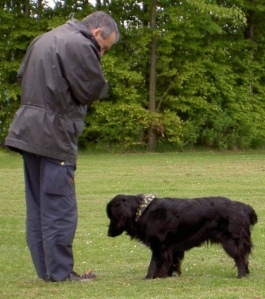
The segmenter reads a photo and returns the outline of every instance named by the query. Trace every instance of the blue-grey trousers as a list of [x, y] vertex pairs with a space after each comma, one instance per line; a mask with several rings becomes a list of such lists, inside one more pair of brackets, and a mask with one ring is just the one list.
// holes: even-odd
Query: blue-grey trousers
[[26, 200], [26, 237], [28, 246], [37, 275], [44, 280], [48, 277], [55, 281], [61, 281], [65, 279], [73, 269], [74, 260], [72, 246], [77, 224], [77, 208], [74, 179], [75, 165], [69, 163], [29, 153], [23, 152]]

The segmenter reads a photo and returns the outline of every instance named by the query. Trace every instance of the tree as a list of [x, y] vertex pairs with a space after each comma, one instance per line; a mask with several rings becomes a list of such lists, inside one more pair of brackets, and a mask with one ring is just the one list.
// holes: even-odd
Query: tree
[[0, 136], [1, 140], [6, 135], [9, 124], [18, 106], [19, 94], [19, 89], [16, 80], [16, 74], [22, 58], [29, 43], [29, 41], [42, 32], [42, 23], [37, 20], [36, 16], [38, 16], [37, 11], [39, 11], [36, 5], [31, 4], [29, 0], [22, 2], [17, 0], [15, 1], [2, 1], [1, 4], [0, 16], [1, 20], [0, 27], [0, 83], [1, 81], [0, 90], [0, 127], [1, 125]]
[[[156, 58], [156, 18], [157, 2], [158, 1], [154, 0], [151, 3], [151, 20], [150, 24], [151, 34], [151, 42], [150, 73], [149, 98], [149, 111], [153, 114], [156, 110]], [[149, 128], [148, 137], [149, 148], [152, 150], [155, 150], [156, 144], [156, 136], [155, 129], [153, 124], [151, 124]]]
[[265, 10], [263, 0], [185, 0], [181, 1], [169, 0], [124, 0], [106, 1], [97, 0], [93, 7], [88, 1], [56, 1], [55, 7], [51, 9], [45, 5], [45, 1], [32, 2], [26, 1], [22, 4], [16, 1], [3, 1], [1, 12], [0, 37], [1, 62], [0, 69], [0, 103], [1, 139], [5, 135], [5, 131], [18, 103], [19, 93], [16, 83], [16, 71], [30, 41], [37, 35], [63, 23], [71, 17], [81, 19], [95, 9], [103, 10], [111, 14], [117, 22], [121, 33], [120, 41], [102, 60], [103, 68], [111, 87], [108, 100], [91, 106], [86, 120], [87, 126], [80, 141], [82, 145], [92, 144], [131, 148], [137, 146], [151, 149], [170, 146], [176, 149], [184, 149], [189, 146], [206, 146], [220, 149], [243, 148], [265, 144], [265, 106], [265, 80], [264, 69], [265, 59], [264, 14]]

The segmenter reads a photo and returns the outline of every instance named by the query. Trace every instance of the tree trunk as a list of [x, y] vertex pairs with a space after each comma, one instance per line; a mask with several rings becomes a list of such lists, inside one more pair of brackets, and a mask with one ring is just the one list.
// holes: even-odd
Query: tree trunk
[[[254, 11], [252, 9], [248, 9], [246, 17], [247, 17], [247, 27], [245, 31], [245, 39], [249, 39], [249, 40], [253, 41], [254, 37]], [[249, 89], [249, 95], [252, 96], [253, 94], [253, 86], [254, 85], [250, 84]], [[253, 6], [253, 0], [250, 0], [250, 2]], [[251, 78], [253, 78], [252, 74], [251, 73]], [[253, 52], [252, 54], [252, 60], [253, 58]]]
[[[155, 31], [156, 27], [156, 0], [154, 0], [153, 2], [152, 0], [151, 15], [151, 25], [152, 39], [151, 60], [150, 74], [149, 95], [149, 109], [150, 113], [154, 113], [156, 108], [156, 35]], [[149, 149], [151, 150], [155, 150], [156, 144], [156, 134], [155, 129], [153, 125], [152, 124], [149, 128], [148, 137], [148, 141]]]

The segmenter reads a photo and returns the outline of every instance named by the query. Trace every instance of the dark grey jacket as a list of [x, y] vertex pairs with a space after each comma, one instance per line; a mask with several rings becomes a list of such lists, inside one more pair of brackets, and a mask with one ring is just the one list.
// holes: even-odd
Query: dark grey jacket
[[83, 130], [86, 107], [94, 101], [105, 97], [108, 90], [108, 85], [105, 80], [101, 68], [97, 42], [90, 35], [87, 28], [80, 22], [76, 20], [72, 20], [36, 38], [30, 45], [23, 60], [18, 74], [21, 84], [21, 105], [16, 113], [5, 141], [6, 146], [18, 151], [25, 151], [75, 164], [77, 156], [77, 141]]

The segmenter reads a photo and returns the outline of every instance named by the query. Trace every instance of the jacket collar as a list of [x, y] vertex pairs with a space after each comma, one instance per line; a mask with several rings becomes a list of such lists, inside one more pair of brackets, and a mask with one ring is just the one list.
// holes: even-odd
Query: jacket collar
[[84, 36], [91, 41], [96, 48], [99, 53], [100, 51], [100, 47], [98, 43], [92, 34], [90, 33], [88, 28], [81, 22], [75, 19], [70, 19], [72, 20], [67, 21], [67, 24], [74, 27]]

